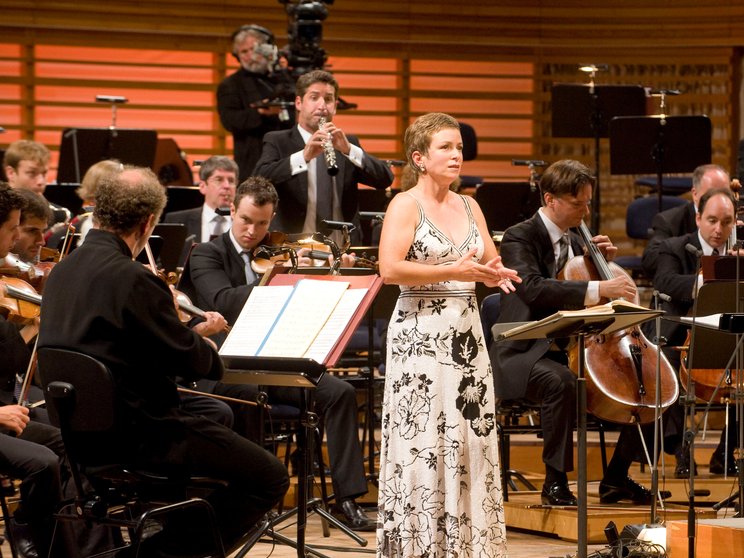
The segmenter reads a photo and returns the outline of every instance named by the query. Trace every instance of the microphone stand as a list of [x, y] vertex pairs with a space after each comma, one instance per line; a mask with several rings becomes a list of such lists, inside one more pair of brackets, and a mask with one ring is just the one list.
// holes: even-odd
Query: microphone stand
[[[650, 516], [650, 523], [655, 524], [659, 523], [657, 511], [657, 506], [659, 501], [663, 502], [659, 496], [659, 472], [658, 465], [659, 457], [663, 450], [662, 435], [660, 431], [661, 413], [661, 393], [660, 389], [661, 381], [661, 354], [662, 346], [666, 345], [666, 341], [661, 335], [661, 317], [660, 315], [655, 318], [657, 353], [655, 377], [656, 386], [655, 397], [654, 434], [653, 447], [653, 458], [651, 466], [651, 491], [654, 495], [651, 505]], [[660, 310], [660, 300], [664, 295], [668, 300], [668, 296], [655, 290], [653, 294], [655, 310]]]
[[693, 291], [694, 297], [690, 338], [687, 361], [688, 379], [686, 389], [686, 395], [684, 403], [686, 411], [685, 416], [685, 428], [683, 443], [687, 443], [688, 456], [690, 465], [689, 470], [689, 484], [687, 528], [688, 546], [688, 558], [695, 558], [695, 531], [694, 486], [695, 478], [694, 455], [694, 440], [696, 435], [694, 422], [695, 414], [695, 387], [692, 377], [698, 298], [702, 250], [698, 250], [693, 244], [687, 244], [685, 249], [696, 256], [696, 268], [694, 276], [694, 286]]

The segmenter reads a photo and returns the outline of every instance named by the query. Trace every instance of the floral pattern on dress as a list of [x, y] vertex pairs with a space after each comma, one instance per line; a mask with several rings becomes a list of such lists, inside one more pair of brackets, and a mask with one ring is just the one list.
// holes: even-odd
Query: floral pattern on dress
[[[495, 406], [491, 368], [482, 333], [473, 284], [448, 281], [417, 287], [403, 287], [389, 329], [385, 392], [383, 407], [377, 548], [378, 556], [390, 558], [465, 558], [472, 557], [501, 558], [506, 556], [505, 531], [494, 412]], [[436, 265], [445, 265], [458, 259], [472, 246], [478, 246], [477, 258], [483, 256], [483, 243], [471, 215], [470, 233], [460, 246], [456, 246], [427, 219], [419, 205], [419, 225], [406, 259]]]

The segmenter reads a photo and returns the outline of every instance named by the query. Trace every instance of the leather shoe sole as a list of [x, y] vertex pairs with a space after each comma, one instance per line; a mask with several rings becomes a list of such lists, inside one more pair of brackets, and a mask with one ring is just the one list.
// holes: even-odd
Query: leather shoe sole
[[544, 505], [555, 506], [576, 506], [577, 502], [576, 498], [565, 483], [555, 482], [549, 485], [544, 485], [541, 494], [541, 500]]
[[[714, 453], [711, 458], [709, 465], [709, 474], [724, 475], [724, 458]], [[727, 476], [736, 476], [738, 472], [737, 466], [733, 456], [730, 456], [727, 462]]]
[[613, 504], [625, 500], [629, 500], [635, 504], [650, 504], [653, 500], [653, 496], [650, 490], [637, 483], [628, 476], [621, 484], [612, 484], [602, 481], [599, 486], [600, 503], [605, 504]]
[[376, 530], [376, 521], [370, 518], [357, 503], [352, 500], [347, 500], [338, 505], [334, 506], [331, 511], [332, 515], [339, 521], [354, 531], [367, 532], [371, 532]]

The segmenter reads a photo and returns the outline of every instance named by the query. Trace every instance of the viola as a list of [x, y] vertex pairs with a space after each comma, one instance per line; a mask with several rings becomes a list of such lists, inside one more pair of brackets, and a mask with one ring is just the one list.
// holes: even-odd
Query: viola
[[[678, 382], [674, 371], [666, 358], [654, 344], [650, 343], [638, 325], [612, 333], [587, 336], [584, 353], [587, 384], [587, 410], [599, 418], [621, 424], [646, 423], [654, 421], [657, 385], [656, 376], [657, 358], [660, 358], [661, 374], [658, 388], [661, 395], [661, 408], [665, 409], [675, 402], [679, 394]], [[609, 280], [621, 274], [628, 275], [619, 265], [607, 261], [592, 240], [592, 235], [583, 222], [578, 229], [588, 251], [587, 255], [572, 258], [558, 276], [563, 279], [584, 281], [599, 280]], [[569, 353], [569, 366], [574, 372], [578, 372], [579, 354], [575, 345]], [[639, 304], [637, 293], [633, 303]]]

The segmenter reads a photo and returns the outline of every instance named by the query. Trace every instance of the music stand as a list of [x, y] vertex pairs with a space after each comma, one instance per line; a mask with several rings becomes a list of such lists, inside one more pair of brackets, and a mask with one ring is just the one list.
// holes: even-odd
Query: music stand
[[552, 137], [585, 137], [594, 138], [596, 186], [591, 218], [591, 227], [595, 234], [599, 234], [600, 220], [600, 137], [609, 137], [609, 123], [614, 116], [646, 115], [646, 96], [645, 89], [638, 85], [554, 84], [551, 90], [552, 120]]
[[[271, 523], [276, 524], [297, 513], [297, 542], [273, 531], [272, 534], [276, 540], [295, 547], [299, 558], [305, 557], [306, 551], [322, 558], [326, 557], [305, 545], [305, 534], [308, 511], [315, 511], [326, 521], [336, 526], [361, 546], [366, 546], [368, 542], [327, 512], [317, 498], [308, 499], [308, 489], [312, 482], [313, 473], [311, 444], [313, 440], [310, 430], [318, 424], [317, 417], [312, 411], [312, 390], [328, 367], [333, 367], [341, 356], [353, 333], [372, 303], [382, 285], [382, 279], [376, 275], [356, 275], [352, 276], [324, 275], [311, 277], [316, 280], [347, 282], [351, 288], [363, 288], [367, 291], [357, 303], [351, 316], [341, 332], [333, 335], [334, 340], [321, 363], [309, 358], [238, 355], [229, 353], [242, 343], [228, 349], [230, 336], [222, 346], [220, 352], [228, 370], [223, 377], [224, 383], [254, 383], [264, 385], [278, 385], [311, 388], [302, 390], [305, 401], [305, 409], [301, 409], [301, 438], [297, 441], [300, 454], [300, 469], [298, 473], [298, 502], [296, 508], [285, 513]], [[275, 266], [262, 277], [272, 286], [293, 286], [303, 279], [309, 279], [309, 275], [288, 273], [288, 268]], [[240, 335], [241, 328], [254, 322], [250, 297], [229, 335]], [[235, 558], [241, 558], [246, 553], [238, 553]], [[285, 307], [279, 312], [285, 314]], [[256, 331], [254, 326], [248, 329]], [[297, 315], [290, 313], [293, 318]]]
[[66, 128], [62, 132], [57, 178], [57, 183], [79, 183], [87, 170], [94, 164], [102, 160], [117, 159], [122, 163], [151, 168], [154, 161], [157, 143], [157, 132], [153, 130], [116, 128]]
[[505, 340], [527, 340], [547, 338], [560, 339], [572, 338], [576, 340], [578, 348], [577, 393], [577, 440], [578, 462], [577, 497], [577, 529], [578, 535], [577, 558], [587, 558], [587, 511], [587, 398], [585, 368], [585, 339], [587, 335], [606, 334], [640, 324], [664, 313], [660, 311], [644, 310], [623, 311], [610, 309], [604, 312], [583, 313], [579, 311], [559, 312], [541, 320], [522, 324], [497, 324], [491, 327], [495, 343]]
[[658, 115], [644, 117], [624, 116], [613, 118], [610, 123], [610, 144], [611, 174], [641, 174], [656, 173], [657, 179], [658, 211], [662, 212], [662, 174], [667, 173], [691, 173], [698, 165], [710, 163], [712, 151], [711, 144], [711, 120], [706, 116], [670, 116]]
[[175, 271], [179, 264], [186, 242], [188, 232], [186, 226], [181, 223], [158, 223], [154, 229], [152, 235], [161, 237], [163, 242], [162, 247], [159, 254], [160, 264], [166, 272]]

